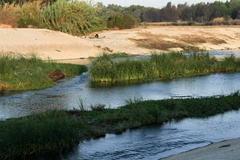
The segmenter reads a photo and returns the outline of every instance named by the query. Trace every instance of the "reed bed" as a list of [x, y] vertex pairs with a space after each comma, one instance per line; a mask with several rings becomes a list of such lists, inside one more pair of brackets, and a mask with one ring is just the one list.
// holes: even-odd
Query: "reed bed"
[[136, 81], [140, 82], [161, 80], [166, 79], [170, 79], [174, 78], [195, 76], [211, 74], [211, 73], [228, 72], [240, 72], [240, 60], [232, 55], [228, 57], [221, 61], [218, 61], [215, 57], [211, 57], [208, 53], [194, 53], [189, 55], [185, 55], [180, 52], [171, 52], [165, 54], [153, 53], [149, 59], [132, 60], [130, 59], [123, 61], [115, 61], [109, 57], [109, 55], [105, 54], [93, 60], [92, 65], [90, 72], [91, 82], [99, 82], [116, 83]]
[[11, 119], [4, 121], [0, 121], [0, 159], [4, 160], [11, 159], [26, 159], [30, 156], [41, 158], [42, 155], [47, 154], [48, 158], [50, 153], [57, 152], [63, 152], [77, 145], [77, 142], [80, 142], [85, 139], [101, 137], [108, 133], [114, 133], [119, 134], [128, 129], [136, 128], [147, 125], [157, 124], [161, 125], [165, 122], [182, 119], [186, 117], [207, 117], [222, 113], [231, 110], [239, 110], [240, 106], [240, 92], [235, 93], [227, 96], [209, 97], [182, 99], [176, 99], [154, 100], [143, 101], [139, 99], [130, 101], [124, 106], [114, 109], [105, 109], [101, 106], [91, 111], [87, 110], [59, 111], [51, 111], [25, 117], [21, 118]]
[[39, 154], [43, 152], [48, 152], [48, 153], [67, 150], [71, 148], [76, 145], [79, 141], [79, 134], [80, 128], [84, 128], [84, 125], [79, 121], [70, 117], [69, 115], [62, 111], [54, 111], [50, 112], [47, 112], [23, 118], [17, 119], [13, 119], [0, 123], [0, 138], [1, 136], [0, 145], [0, 160], [19, 159], [27, 159], [26, 156], [34, 155]]
[[65, 72], [68, 77], [75, 76], [73, 75], [78, 75], [87, 70], [86, 66], [85, 66], [66, 64], [55, 63], [51, 61], [47, 61], [47, 62], [40, 59], [33, 55], [31, 57], [15, 56], [16, 57], [6, 55], [2, 55], [1, 57], [0, 55], [0, 84], [3, 85], [6, 90], [33, 90], [45, 88], [53, 86], [56, 83], [47, 77], [48, 73], [57, 69], [59, 69]]

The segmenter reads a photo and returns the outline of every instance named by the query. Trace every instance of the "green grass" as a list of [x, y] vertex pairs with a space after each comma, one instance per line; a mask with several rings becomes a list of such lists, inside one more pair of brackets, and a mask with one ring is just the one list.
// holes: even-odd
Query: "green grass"
[[18, 159], [26, 157], [26, 156], [38, 154], [46, 151], [50, 153], [52, 152], [68, 150], [74, 146], [79, 142], [79, 132], [81, 128], [84, 128], [84, 125], [79, 121], [70, 117], [66, 112], [60, 111], [53, 111], [51, 112], [47, 112], [23, 118], [9, 120], [5, 122], [0, 122], [0, 159]]
[[71, 77], [75, 75], [78, 75], [87, 70], [86, 66], [67, 64], [53, 63], [55, 62], [49, 61], [44, 61], [40, 59], [33, 55], [32, 57], [28, 58], [27, 58], [20, 56], [15, 57], [4, 55], [6, 56], [0, 56], [0, 84], [4, 85], [5, 89], [8, 90], [33, 90], [45, 88], [53, 86], [56, 83], [47, 77], [48, 73], [57, 69], [59, 69], [66, 73], [67, 77]]
[[123, 61], [113, 61], [109, 55], [105, 54], [97, 58], [92, 62], [92, 66], [90, 72], [91, 82], [108, 82], [112, 83], [136, 81], [154, 81], [166, 79], [170, 79], [182, 77], [187, 77], [194, 76], [205, 75], [213, 73], [228, 72], [240, 72], [240, 60], [233, 56], [227, 57], [224, 60], [220, 61], [206, 53], [195, 53], [189, 56], [185, 56], [180, 52], [170, 52], [172, 53], [160, 54], [156, 53], [152, 54], [151, 59], [131, 60], [130, 59]]
[[9, 159], [25, 158], [29, 156], [47, 154], [54, 152], [62, 152], [71, 148], [77, 145], [77, 143], [85, 139], [102, 137], [107, 133], [121, 133], [127, 129], [137, 128], [145, 125], [160, 124], [176, 119], [178, 120], [187, 117], [194, 117], [196, 118], [212, 116], [218, 114], [231, 110], [238, 110], [240, 107], [240, 93], [238, 92], [233, 94], [226, 96], [199, 98], [181, 99], [151, 100], [146, 101], [138, 100], [131, 100], [124, 106], [114, 109], [104, 109], [104, 106], [97, 106], [91, 111], [82, 110], [66, 111], [51, 111], [21, 118], [11, 119], [4, 121], [0, 121], [0, 159], [6, 160]]

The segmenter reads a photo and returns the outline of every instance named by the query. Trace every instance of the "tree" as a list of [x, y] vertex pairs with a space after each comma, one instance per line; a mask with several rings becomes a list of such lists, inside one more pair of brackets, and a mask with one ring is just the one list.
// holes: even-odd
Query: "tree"
[[179, 19], [179, 15], [181, 14], [179, 14], [175, 5], [171, 5], [173, 4], [170, 2], [168, 2], [166, 6], [167, 7], [162, 8], [161, 11], [161, 21], [169, 21], [173, 22], [178, 20]]

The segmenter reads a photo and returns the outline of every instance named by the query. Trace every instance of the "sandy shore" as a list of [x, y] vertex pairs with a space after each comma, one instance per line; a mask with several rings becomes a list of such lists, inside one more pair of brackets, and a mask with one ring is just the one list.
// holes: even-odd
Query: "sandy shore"
[[[100, 38], [96, 39], [93, 34], [83, 37], [78, 37], [55, 31], [44, 29], [0, 28], [0, 52], [11, 52], [26, 55], [34, 54], [43, 59], [49, 59], [69, 63], [87, 63], [86, 59], [90, 57], [94, 57], [99, 55], [104, 52], [114, 53], [118, 52], [130, 54], [147, 55], [156, 50], [152, 50], [140, 47], [132, 40], [146, 40], [148, 35], [156, 35], [156, 37], [162, 37], [161, 41], [179, 43], [186, 45], [189, 45], [182, 39], [188, 39], [193, 38], [197, 42], [193, 44], [200, 48], [208, 50], [240, 50], [240, 27], [234, 26], [201, 27], [197, 26], [190, 27], [188, 26], [161, 26], [159, 27], [138, 28], [125, 30], [119, 30], [103, 31], [99, 33]], [[217, 43], [214, 41], [224, 41], [224, 43]], [[179, 48], [172, 48], [169, 50], [179, 50]], [[202, 41], [197, 40], [200, 36]]]
[[205, 147], [203, 147], [186, 152], [168, 157], [169, 158], [165, 158], [162, 160], [240, 160], [240, 138], [236, 139], [234, 139], [216, 143], [214, 143]]

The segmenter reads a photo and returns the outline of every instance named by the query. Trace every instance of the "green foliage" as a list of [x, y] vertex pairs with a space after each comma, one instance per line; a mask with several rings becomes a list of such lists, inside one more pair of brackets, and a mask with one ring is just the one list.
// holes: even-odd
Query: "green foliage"
[[[235, 25], [239, 24], [239, 20], [240, 16], [239, 12], [240, 6], [240, 2], [238, 1], [205, 3], [198, 3], [190, 6], [186, 3], [182, 4], [174, 5], [169, 1], [166, 6], [162, 8], [151, 8], [137, 5], [133, 5], [129, 7], [124, 7], [117, 5], [111, 5], [105, 6], [101, 3], [92, 4], [91, 1], [89, 2], [73, 0], [70, 1], [66, 0], [42, 0], [33, 1], [11, 0], [2, 0], [0, 6], [0, 23], [12, 25], [14, 27], [25, 27], [29, 25], [35, 27], [46, 28], [60, 31], [74, 35], [82, 35], [90, 32], [97, 31], [109, 28], [114, 28], [116, 27], [120, 29], [136, 27], [140, 22], [175, 22], [173, 23], [164, 23], [161, 25], [199, 25], [199, 23], [202, 25], [234, 24]], [[220, 22], [216, 21], [219, 17], [224, 19]]]
[[129, 29], [135, 27], [137, 24], [137, 20], [132, 16], [128, 14], [118, 14], [120, 13], [112, 15], [108, 18], [107, 24], [108, 28], [114, 28], [125, 29]]
[[87, 2], [79, 1], [75, 1], [59, 0], [50, 5], [48, 5], [42, 8], [41, 17], [43, 23], [47, 28], [52, 30], [56, 30], [74, 35], [83, 35], [92, 31], [100, 28], [105, 25], [101, 22], [101, 21], [96, 15], [96, 11], [91, 5], [86, 3]]
[[234, 72], [239, 71], [240, 61], [240, 60], [235, 58], [236, 57], [232, 55], [228, 57], [225, 57], [223, 61], [221, 62], [220, 66], [220, 70], [223, 72]]
[[21, 28], [28, 28], [29, 26], [36, 27], [34, 26], [39, 26], [39, 22], [35, 19], [31, 18], [25, 18], [27, 19], [21, 18], [20, 18], [18, 22], [18, 27]]
[[[211, 21], [215, 18], [222, 17], [230, 17], [233, 19], [239, 19], [240, 17], [239, 11], [240, 7], [240, 1], [233, 1], [221, 2], [216, 1], [212, 3], [202, 3], [202, 2], [190, 5], [186, 4], [188, 3], [174, 5], [170, 1], [162, 8], [146, 7], [137, 5], [133, 5], [128, 7], [124, 7], [116, 5], [109, 5], [106, 7], [100, 5], [103, 11], [101, 17], [106, 17], [109, 15], [125, 14], [129, 14], [135, 18], [136, 18], [138, 22], [178, 22], [169, 25], [197, 25], [196, 21], [206, 25], [212, 25]], [[223, 24], [234, 24], [234, 23], [226, 19]], [[188, 23], [178, 23], [179, 22], [186, 22]]]
[[33, 27], [36, 28], [40, 27], [40, 21], [39, 14], [41, 11], [41, 2], [39, 1], [34, 1], [32, 2], [28, 2], [24, 3], [21, 5], [16, 5], [15, 8], [15, 14], [19, 17], [18, 22], [18, 27], [23, 28]]
[[226, 58], [222, 61], [218, 61], [213, 57], [206, 53], [194, 53], [188, 56], [185, 55], [180, 52], [170, 52], [172, 53], [161, 54], [153, 53], [150, 59], [133, 60], [115, 61], [106, 54], [100, 57], [96, 58], [92, 65], [90, 72], [90, 76], [92, 81], [97, 82], [108, 82], [112, 83], [128, 81], [152, 81], [156, 80], [169, 79], [181, 77], [185, 77], [203, 75], [220, 72], [236, 72], [240, 71], [240, 60], [232, 56]]
[[54, 151], [61, 151], [72, 148], [74, 146], [79, 142], [79, 138], [80, 129], [85, 126], [79, 121], [70, 117], [63, 111], [50, 111], [52, 112], [47, 112], [19, 119], [13, 119], [5, 121], [0, 123], [0, 138], [1, 136], [0, 145], [0, 159], [4, 160], [13, 159], [18, 159], [23, 158], [27, 156], [32, 155], [43, 153], [50, 153]]
[[63, 70], [67, 75], [69, 77], [80, 74], [88, 69], [84, 66], [65, 64], [54, 63], [50, 61], [46, 62], [40, 59], [33, 55], [32, 57], [28, 58], [23, 57], [21, 56], [17, 57], [5, 56], [0, 56], [0, 83], [4, 84], [7, 90], [29, 90], [46, 88], [54, 85], [55, 83], [48, 78], [47, 75], [50, 72], [54, 70], [59, 69]]

